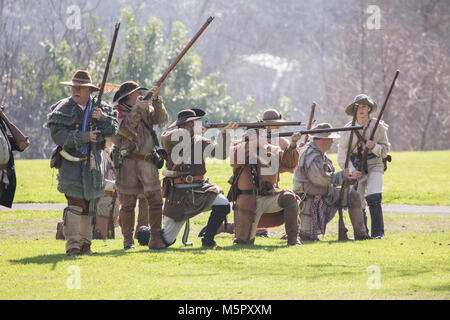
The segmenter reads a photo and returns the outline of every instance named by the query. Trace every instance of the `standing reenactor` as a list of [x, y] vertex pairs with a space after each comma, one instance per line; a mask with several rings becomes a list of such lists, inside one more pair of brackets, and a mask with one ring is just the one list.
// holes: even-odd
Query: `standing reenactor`
[[[371, 237], [379, 239], [384, 238], [384, 226], [382, 210], [382, 205], [383, 175], [386, 168], [386, 160], [389, 156], [390, 145], [387, 134], [388, 129], [388, 125], [382, 121], [380, 121], [373, 140], [368, 140], [375, 126], [377, 119], [370, 117], [377, 111], [377, 104], [367, 95], [361, 94], [356, 97], [353, 103], [345, 109], [347, 115], [353, 116], [355, 108], [357, 108], [356, 119], [357, 125], [363, 126], [363, 129], [355, 132], [358, 139], [353, 139], [350, 168], [350, 171], [358, 170], [361, 165], [362, 178], [359, 180], [357, 189], [360, 195], [363, 206], [363, 211], [366, 228], [367, 228], [367, 218], [364, 204], [366, 200], [370, 210], [371, 222]], [[339, 143], [338, 154], [338, 162], [341, 167], [344, 167], [349, 141], [350, 133], [345, 131]], [[370, 150], [367, 157], [367, 163], [361, 164], [361, 160], [363, 151], [366, 146]], [[345, 126], [351, 126], [350, 122]]]
[[149, 90], [130, 80], [122, 84], [112, 100], [117, 104], [120, 125], [118, 133], [113, 139], [115, 146], [119, 149], [122, 156], [122, 163], [118, 170], [117, 185], [121, 207], [119, 217], [120, 224], [124, 240], [124, 250], [134, 249], [135, 208], [138, 196], [143, 194], [148, 201], [148, 211], [151, 236], [149, 243], [149, 249], [161, 249], [166, 247], [161, 238], [162, 205], [161, 186], [157, 164], [154, 160], [159, 144], [153, 125], [157, 125], [161, 128], [168, 124], [168, 114], [164, 106], [162, 97], [158, 96], [160, 88], [155, 86], [150, 90], [152, 103], [143, 99], [142, 90]]
[[[302, 205], [300, 217], [301, 223], [300, 229], [301, 239], [316, 241], [319, 234], [325, 234], [327, 224], [332, 220], [341, 204], [345, 203], [348, 208], [349, 214], [354, 231], [355, 240], [363, 240], [369, 238], [366, 232], [363, 219], [361, 205], [361, 200], [358, 193], [350, 188], [344, 195], [344, 200], [340, 199], [340, 190], [336, 186], [342, 186], [347, 179], [353, 185], [362, 174], [355, 170], [351, 176], [348, 168], [336, 173], [332, 162], [328, 157], [326, 153], [331, 147], [335, 138], [340, 138], [339, 133], [329, 133], [318, 133], [310, 137], [314, 140], [307, 144], [299, 159], [299, 165], [295, 171], [294, 176], [294, 191], [301, 196], [305, 200]], [[314, 129], [332, 129], [331, 125], [327, 123], [323, 123], [316, 126]]]
[[[202, 136], [202, 132], [197, 132], [200, 126], [196, 126], [197, 120], [204, 116], [205, 112], [199, 109], [187, 109], [178, 113], [178, 120], [168, 128], [178, 127], [164, 133], [161, 138], [162, 145], [169, 156], [167, 164], [171, 177], [166, 176], [163, 188], [166, 201], [164, 207], [164, 225], [163, 238], [167, 246], [174, 244], [181, 229], [191, 218], [203, 212], [212, 210], [202, 238], [202, 246], [206, 248], [216, 248], [217, 244], [214, 240], [217, 230], [231, 210], [229, 201], [223, 194], [221, 188], [209, 182], [205, 175], [207, 171], [205, 161], [208, 156], [223, 160], [227, 157], [227, 149], [231, 138], [226, 134], [228, 130], [237, 128], [235, 124], [229, 123], [222, 131], [221, 143], [218, 144]], [[174, 149], [181, 146], [185, 147], [178, 149]], [[182, 240], [186, 242], [186, 237]]]
[[15, 194], [16, 184], [16, 178], [13, 151], [17, 151], [22, 152], [27, 149], [30, 144], [29, 137], [25, 137], [19, 129], [13, 124], [9, 120], [3, 111], [3, 107], [0, 106], [0, 205], [11, 208]]
[[[105, 186], [104, 169], [102, 165], [102, 151], [106, 137], [110, 137], [116, 134], [118, 125], [115, 111], [108, 105], [103, 102], [99, 108], [94, 108], [96, 101], [89, 96], [94, 92], [99, 91], [98, 87], [93, 84], [89, 72], [80, 70], [76, 72], [70, 82], [62, 82], [63, 85], [71, 87], [71, 97], [62, 100], [51, 107], [51, 112], [48, 116], [48, 120], [45, 126], [50, 129], [52, 140], [58, 145], [60, 152], [55, 152], [55, 158], [60, 158], [58, 178], [58, 191], [65, 194], [68, 204], [64, 211], [64, 224], [63, 231], [66, 241], [66, 251], [67, 255], [91, 254], [91, 243], [93, 231], [93, 220], [96, 210], [97, 200], [104, 195]], [[95, 164], [90, 163], [90, 156], [96, 157]], [[95, 123], [95, 128], [90, 124]]]
[[238, 244], [253, 244], [255, 239], [257, 227], [263, 214], [271, 215], [281, 212], [284, 220], [287, 237], [287, 245], [296, 246], [302, 245], [298, 239], [299, 223], [298, 213], [299, 205], [299, 199], [292, 191], [282, 190], [278, 187], [280, 173], [292, 170], [296, 167], [299, 155], [297, 149], [297, 143], [301, 137], [301, 133], [296, 133], [292, 136], [292, 140], [285, 149], [281, 148], [281, 144], [274, 141], [268, 143], [265, 130], [257, 130], [251, 129], [244, 135], [242, 139], [234, 142], [230, 154], [231, 165], [233, 169], [233, 180], [228, 199], [235, 201], [234, 214], [235, 236], [234, 242]]

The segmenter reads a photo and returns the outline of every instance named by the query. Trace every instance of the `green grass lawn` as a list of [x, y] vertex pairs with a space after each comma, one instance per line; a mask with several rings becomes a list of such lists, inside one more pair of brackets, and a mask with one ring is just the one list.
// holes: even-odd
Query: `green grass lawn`
[[203, 250], [197, 234], [207, 220], [207, 214], [202, 214], [193, 219], [190, 240], [194, 242], [194, 247], [183, 247], [180, 240], [171, 248], [160, 252], [150, 252], [147, 248], [138, 246], [135, 251], [123, 252], [120, 229], [116, 229], [117, 240], [93, 241], [93, 249], [98, 254], [91, 256], [71, 257], [65, 256], [64, 241], [54, 240], [55, 228], [62, 212], [5, 212], [0, 215], [0, 299], [163, 299], [226, 300], [354, 299], [450, 299], [450, 269], [449, 258], [450, 236], [450, 220], [448, 216], [417, 215], [401, 215], [389, 214], [385, 216], [386, 239], [354, 242], [336, 242], [337, 219], [332, 220], [323, 242], [317, 243], [306, 243], [301, 247], [285, 247], [285, 241], [279, 239], [284, 229], [271, 229], [271, 238], [257, 238], [255, 246], [234, 247], [230, 235], [220, 235], [217, 239], [223, 250]]
[[[434, 151], [432, 152], [400, 152], [392, 153], [393, 161], [384, 177], [384, 184], [383, 203], [430, 205], [450, 205], [450, 151]], [[65, 203], [65, 197], [57, 191], [57, 183], [56, 179], [57, 171], [49, 168], [49, 160], [20, 160], [16, 162], [18, 185], [15, 198], [15, 203]], [[232, 173], [231, 168], [226, 161], [218, 161], [214, 160], [209, 162], [207, 167], [208, 171], [207, 175], [213, 183], [220, 185], [226, 193], [229, 188], [228, 180]], [[281, 188], [292, 189], [292, 174], [284, 173], [281, 179]], [[331, 157], [336, 164], [336, 155], [332, 153]]]

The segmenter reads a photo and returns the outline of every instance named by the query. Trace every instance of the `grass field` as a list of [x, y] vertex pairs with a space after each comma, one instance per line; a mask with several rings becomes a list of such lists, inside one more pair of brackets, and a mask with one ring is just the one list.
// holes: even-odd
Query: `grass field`
[[[127, 252], [123, 250], [120, 228], [116, 228], [116, 239], [105, 241], [93, 240], [93, 250], [97, 253], [92, 256], [69, 257], [65, 255], [65, 241], [55, 241], [56, 223], [62, 219], [59, 211], [0, 212], [0, 300], [21, 299], [67, 299], [71, 300], [88, 299], [221, 300], [370, 299], [450, 299], [450, 219], [448, 215], [414, 214], [385, 214], [386, 239], [380, 240], [337, 242], [337, 218], [327, 226], [327, 233], [320, 243], [305, 242], [302, 247], [286, 247], [281, 237], [284, 228], [270, 229], [271, 238], [257, 238], [255, 246], [233, 246], [231, 235], [219, 235], [217, 241], [222, 250], [203, 250], [197, 234], [208, 220], [208, 213], [203, 213], [192, 219], [190, 241], [194, 241], [194, 247], [183, 247], [180, 240], [169, 249], [159, 252], [150, 252], [147, 248], [138, 246], [136, 250]], [[450, 189], [450, 151], [416, 153], [393, 153], [394, 160], [385, 176], [384, 202], [429, 205], [450, 205], [449, 193]], [[48, 160], [23, 161], [16, 161], [19, 182], [15, 202], [64, 202], [63, 196], [56, 191], [56, 172], [48, 169]], [[226, 191], [231, 170], [225, 162], [213, 161], [208, 164], [208, 176]], [[283, 174], [281, 187], [291, 188], [292, 174]], [[346, 221], [351, 237], [352, 229], [347, 214]]]
[[116, 229], [117, 240], [94, 241], [93, 248], [98, 254], [91, 256], [69, 257], [64, 254], [64, 241], [54, 241], [55, 226], [62, 213], [52, 212], [7, 212], [0, 214], [0, 299], [93, 299], [242, 300], [353, 299], [450, 299], [450, 269], [449, 258], [450, 236], [450, 219], [446, 216], [412, 215], [385, 215], [386, 239], [355, 242], [336, 242], [337, 225], [334, 220], [329, 226], [327, 235], [321, 243], [306, 243], [300, 248], [287, 248], [283, 240], [278, 239], [284, 229], [272, 229], [270, 238], [257, 238], [255, 247], [234, 247], [230, 235], [220, 235], [217, 239], [223, 250], [203, 250], [196, 235], [207, 220], [207, 214], [201, 214], [193, 220], [190, 240], [194, 241], [194, 246], [189, 248], [183, 247], [180, 240], [170, 249], [160, 252], [150, 252], [147, 248], [138, 246], [133, 252], [123, 252], [120, 229]]
[[[450, 151], [434, 151], [432, 152], [404, 152], [392, 153], [393, 159], [384, 178], [384, 184], [383, 203], [425, 205], [450, 205]], [[65, 197], [56, 190], [57, 184], [56, 179], [57, 171], [49, 168], [49, 160], [19, 160], [16, 164], [17, 169], [18, 185], [15, 199], [15, 203], [65, 203]], [[226, 193], [229, 189], [228, 180], [232, 173], [230, 166], [226, 162], [212, 160], [208, 164], [208, 176], [212, 182], [221, 186]], [[281, 188], [292, 189], [292, 174], [282, 174]], [[331, 157], [336, 164], [336, 155], [332, 153]]]

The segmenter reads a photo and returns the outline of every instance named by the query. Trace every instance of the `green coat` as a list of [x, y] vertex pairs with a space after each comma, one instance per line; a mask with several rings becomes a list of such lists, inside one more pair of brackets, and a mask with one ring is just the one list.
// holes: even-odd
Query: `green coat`
[[[50, 130], [51, 136], [54, 143], [60, 146], [71, 155], [77, 157], [82, 158], [81, 149], [82, 145], [90, 142], [89, 132], [82, 132], [83, 111], [72, 98], [69, 97], [60, 101], [51, 107], [51, 112], [48, 116], [48, 121], [44, 126]], [[72, 197], [91, 200], [104, 196], [105, 182], [104, 176], [105, 170], [102, 164], [102, 153], [100, 148], [97, 148], [98, 170], [90, 171], [89, 161], [74, 162], [68, 161], [63, 158], [61, 167], [57, 176], [58, 182], [58, 191]], [[102, 103], [101, 108], [104, 115], [100, 121], [96, 121], [97, 129], [102, 132], [97, 137], [97, 142], [102, 142], [105, 137], [113, 137], [117, 132], [118, 128], [117, 113], [109, 105]], [[95, 98], [93, 103], [95, 106]]]

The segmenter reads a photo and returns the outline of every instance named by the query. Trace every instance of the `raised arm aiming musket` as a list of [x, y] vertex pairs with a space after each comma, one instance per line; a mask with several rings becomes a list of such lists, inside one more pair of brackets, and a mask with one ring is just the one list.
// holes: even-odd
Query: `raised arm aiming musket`
[[[93, 112], [91, 121], [89, 125], [92, 132], [94, 127], [96, 127], [95, 122], [101, 119], [101, 104], [103, 94], [105, 90], [105, 86], [107, 81], [109, 70], [113, 55], [118, 35], [120, 27], [120, 23], [115, 24], [115, 30], [107, 61], [101, 84], [99, 93], [97, 97], [95, 106], [93, 106], [92, 111]], [[98, 167], [100, 164], [97, 158], [96, 154], [97, 147], [96, 143], [92, 142], [90, 144], [90, 170], [98, 170]]]

